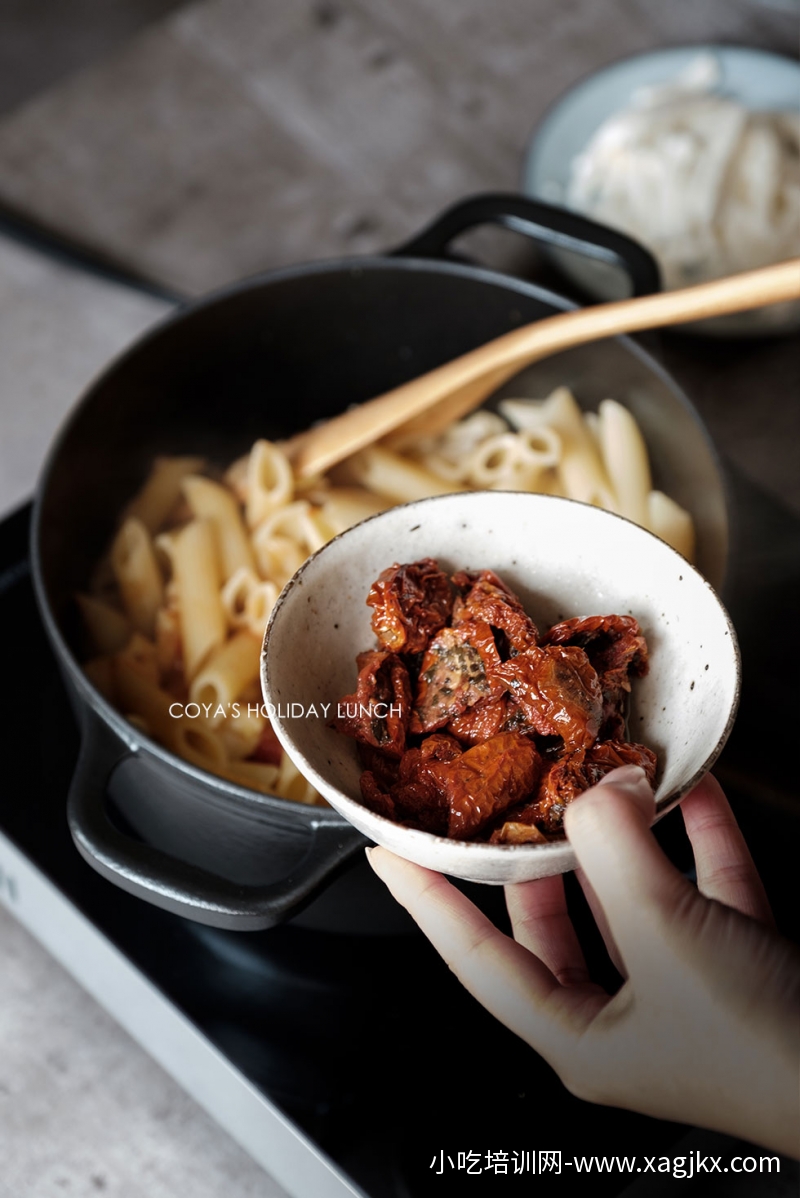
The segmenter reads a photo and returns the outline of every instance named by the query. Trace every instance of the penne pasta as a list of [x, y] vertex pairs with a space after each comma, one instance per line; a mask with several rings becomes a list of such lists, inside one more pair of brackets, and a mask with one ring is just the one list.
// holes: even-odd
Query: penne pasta
[[253, 534], [253, 545], [259, 572], [262, 578], [272, 581], [281, 589], [288, 580], [301, 566], [307, 555], [294, 540], [286, 536], [272, 536], [268, 527], [263, 526]]
[[182, 481], [182, 489], [192, 513], [195, 517], [208, 520], [213, 528], [223, 579], [227, 580], [238, 570], [244, 568], [255, 569], [254, 557], [237, 501], [228, 489], [200, 475], [189, 475]]
[[478, 488], [491, 488], [500, 479], [510, 477], [520, 462], [519, 445], [515, 434], [505, 433], [487, 438], [467, 456], [465, 463], [466, 480]]
[[180, 613], [177, 605], [166, 605], [157, 612], [155, 631], [155, 651], [157, 664], [161, 675], [170, 675], [183, 671], [182, 647]]
[[644, 527], [648, 526], [648, 495], [652, 488], [647, 449], [637, 423], [629, 411], [620, 404], [612, 400], [604, 400], [599, 407], [598, 435], [604, 463], [616, 497], [616, 510], [622, 515]]
[[315, 789], [300, 773], [288, 755], [284, 752], [275, 785], [276, 793], [280, 796], [309, 805], [316, 805], [319, 796]]
[[562, 441], [556, 430], [548, 426], [543, 426], [538, 429], [521, 430], [517, 435], [523, 458], [533, 465], [543, 469], [558, 466], [562, 453]]
[[449, 468], [461, 472], [464, 461], [473, 451], [490, 437], [502, 435], [508, 431], [508, 426], [505, 420], [496, 413], [480, 410], [447, 428], [439, 437], [421, 439], [409, 451], [424, 462], [432, 453], [443, 460]]
[[168, 693], [148, 679], [139, 671], [131, 668], [130, 663], [115, 656], [112, 661], [115, 696], [120, 709], [125, 715], [134, 715], [144, 720], [153, 738], [173, 749], [176, 745], [175, 736], [177, 722], [170, 714], [170, 708], [174, 701]]
[[144, 524], [136, 518], [127, 517], [111, 545], [111, 564], [125, 611], [132, 625], [146, 635], [153, 636], [156, 614], [163, 601], [164, 586], [150, 534]]
[[431, 496], [467, 490], [463, 484], [445, 482], [419, 464], [379, 446], [371, 446], [361, 451], [348, 460], [348, 466], [354, 479], [362, 486], [396, 503], [404, 503]]
[[[220, 727], [220, 737], [229, 758], [236, 761], [246, 759], [257, 749], [266, 725], [266, 717], [253, 711], [248, 711], [247, 706], [241, 705], [239, 712], [224, 720]], [[276, 771], [277, 778], [277, 767], [273, 767]]]
[[112, 566], [110, 552], [107, 552], [96, 564], [92, 572], [89, 583], [89, 591], [90, 595], [112, 606], [119, 601], [119, 589]]
[[659, 491], [651, 491], [647, 498], [648, 521], [647, 527], [675, 549], [691, 562], [694, 556], [695, 542], [695, 531], [691, 516], [671, 498]]
[[203, 459], [198, 457], [159, 457], [155, 461], [152, 469], [143, 487], [128, 507], [127, 515], [140, 521], [152, 535], [161, 528], [174, 508], [181, 495], [181, 485], [184, 478], [201, 470], [204, 465]]
[[227, 761], [224, 772], [224, 776], [236, 784], [270, 795], [277, 794], [281, 797], [291, 797], [281, 795], [279, 787], [279, 767], [265, 763], [243, 760]]
[[314, 552], [331, 539], [332, 531], [325, 528], [323, 522], [307, 500], [297, 500], [269, 514], [257, 529], [255, 536], [259, 541], [268, 541], [277, 537], [289, 539], [300, 546], [303, 551], [303, 558]]
[[545, 403], [549, 416], [549, 422], [562, 439], [563, 451], [559, 469], [561, 478], [568, 497], [613, 510], [616, 502], [611, 485], [596, 445], [583, 420], [581, 410], [568, 388], [562, 387], [555, 390]]
[[320, 516], [325, 524], [335, 536], [370, 516], [386, 510], [386, 502], [364, 487], [332, 487], [322, 500]]
[[223, 480], [226, 486], [233, 492], [240, 504], [245, 505], [247, 501], [247, 495], [248, 491], [247, 484], [250, 456], [249, 452], [235, 460], [224, 473]]
[[139, 495], [131, 502], [109, 552], [93, 571], [90, 592], [76, 597], [94, 654], [85, 666], [87, 677], [135, 726], [195, 765], [241, 786], [306, 804], [326, 804], [277, 745], [262, 707], [259, 679], [260, 650], [266, 625], [280, 590], [309, 556], [335, 535], [394, 504], [456, 491], [479, 489], [529, 491], [565, 496], [616, 510], [645, 525], [691, 559], [695, 540], [691, 517], [664, 493], [652, 491], [645, 443], [631, 413], [610, 399], [601, 403], [599, 413], [582, 412], [570, 390], [561, 386], [544, 400], [504, 399], [496, 412], [480, 410], [444, 429], [437, 421], [426, 422], [424, 437], [402, 432], [349, 458], [327, 476], [296, 482], [286, 455], [272, 441], [259, 440], [216, 481], [200, 473], [200, 458], [159, 458]]
[[291, 501], [294, 485], [292, 470], [287, 458], [273, 443], [260, 439], [254, 444], [248, 460], [245, 509], [247, 525], [252, 528], [258, 525], [273, 512]]
[[562, 454], [559, 465], [560, 490], [568, 497], [615, 511], [616, 500], [596, 443], [570, 390], [566, 387], [559, 387], [544, 400], [538, 401], [511, 399], [502, 401], [498, 408], [514, 427], [523, 432], [535, 432], [547, 427], [557, 434], [561, 442]]
[[599, 416], [597, 412], [589, 411], [583, 411], [583, 418], [589, 431], [591, 434], [600, 452], [602, 453], [600, 439]]
[[248, 568], [242, 568], [231, 577], [222, 589], [221, 598], [229, 626], [234, 629], [245, 628], [258, 638], [262, 636], [279, 593], [277, 583], [270, 581], [264, 581], [259, 578]]
[[87, 594], [77, 594], [76, 601], [95, 650], [98, 654], [113, 654], [123, 647], [129, 640], [132, 632], [131, 622], [124, 614], [104, 601]]
[[136, 632], [130, 639], [127, 645], [115, 655], [116, 661], [128, 669], [139, 674], [145, 679], [157, 686], [160, 681], [160, 673], [155, 643], [149, 640], [140, 633]]
[[215, 773], [225, 774], [228, 766], [228, 759], [223, 742], [208, 723], [198, 718], [176, 717], [173, 722], [172, 747], [177, 753], [193, 764]]
[[202, 520], [194, 520], [184, 527], [175, 539], [173, 551], [173, 568], [179, 596], [184, 665], [188, 682], [192, 680], [205, 660], [213, 650], [224, 642], [226, 635], [226, 619], [220, 595], [220, 573], [214, 536], [210, 523]]
[[231, 639], [219, 645], [211, 654], [191, 683], [189, 689], [190, 700], [204, 707], [212, 707], [216, 709], [207, 717], [212, 726], [226, 716], [226, 711], [246, 686], [259, 676], [261, 640], [245, 630], [239, 632]]

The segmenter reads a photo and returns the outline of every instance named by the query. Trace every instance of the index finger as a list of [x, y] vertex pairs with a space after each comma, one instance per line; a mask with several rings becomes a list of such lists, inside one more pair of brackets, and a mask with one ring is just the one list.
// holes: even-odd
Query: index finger
[[[469, 992], [500, 1021], [551, 1059], [589, 1020], [608, 997], [596, 986], [562, 988], [547, 967], [526, 949], [502, 933], [466, 897], [439, 874], [398, 857], [379, 846], [368, 851], [370, 864], [405, 908]], [[592, 1002], [596, 990], [598, 999]]]
[[613, 939], [629, 972], [635, 959], [650, 956], [657, 939], [653, 935], [654, 930], [669, 920], [681, 903], [697, 897], [695, 889], [668, 860], [649, 830], [655, 810], [652, 792], [642, 769], [637, 766], [626, 766], [611, 772], [598, 784], [577, 797], [567, 806], [564, 819], [565, 829], [578, 861], [602, 907]]

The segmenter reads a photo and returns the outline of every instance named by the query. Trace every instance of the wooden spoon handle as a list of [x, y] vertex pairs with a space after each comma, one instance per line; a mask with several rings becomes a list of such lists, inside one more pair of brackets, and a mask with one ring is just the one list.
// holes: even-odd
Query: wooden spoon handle
[[300, 478], [321, 473], [362, 448], [402, 427], [403, 437], [423, 430], [430, 434], [470, 411], [504, 382], [526, 366], [568, 348], [610, 336], [745, 311], [800, 297], [800, 257], [790, 261], [683, 289], [569, 311], [519, 328], [294, 438], [286, 447]]
[[[507, 343], [498, 354], [494, 371], [485, 358], [485, 372], [396, 427], [394, 435], [386, 434], [389, 447], [400, 449], [421, 436], [434, 436], [478, 406], [506, 381], [527, 366], [569, 348], [610, 336], [672, 325], [745, 311], [784, 301], [800, 299], [800, 262], [798, 258], [760, 269], [678, 290], [571, 311], [521, 328], [480, 348], [476, 353]], [[413, 382], [433, 381], [434, 371]], [[386, 395], [396, 395], [402, 387]]]

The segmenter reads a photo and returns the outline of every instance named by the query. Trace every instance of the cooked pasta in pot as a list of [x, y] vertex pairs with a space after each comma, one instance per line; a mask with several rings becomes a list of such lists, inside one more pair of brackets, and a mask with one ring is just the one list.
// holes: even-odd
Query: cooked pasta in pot
[[584, 413], [567, 387], [560, 387], [544, 400], [505, 399], [498, 413], [480, 410], [432, 438], [422, 439], [398, 453], [380, 444], [366, 448], [322, 478], [298, 482], [280, 445], [261, 439], [221, 476], [212, 477], [201, 458], [157, 458], [143, 487], [126, 509], [106, 558], [98, 564], [91, 592], [77, 597], [93, 652], [84, 669], [95, 687], [137, 727], [191, 763], [248, 788], [309, 804], [325, 804], [282, 752], [259, 694], [259, 656], [263, 633], [280, 590], [308, 556], [344, 529], [394, 504], [456, 491], [492, 489], [541, 492], [569, 497], [615, 511], [650, 529], [691, 560], [695, 542], [691, 516], [665, 494], [653, 490], [645, 441], [630, 411], [612, 399], [601, 402], [598, 413]]

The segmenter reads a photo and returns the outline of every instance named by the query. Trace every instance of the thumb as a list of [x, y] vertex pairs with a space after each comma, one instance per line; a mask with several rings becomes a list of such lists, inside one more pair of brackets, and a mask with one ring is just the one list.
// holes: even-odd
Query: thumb
[[653, 940], [654, 927], [671, 917], [682, 898], [696, 893], [679, 871], [670, 863], [649, 830], [655, 813], [653, 793], [642, 769], [637, 766], [625, 766], [611, 772], [597, 785], [576, 798], [567, 807], [564, 820], [565, 830], [579, 862], [604, 911], [611, 932], [629, 968], [633, 957], [641, 954]]

